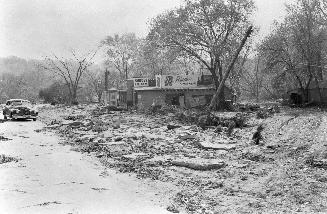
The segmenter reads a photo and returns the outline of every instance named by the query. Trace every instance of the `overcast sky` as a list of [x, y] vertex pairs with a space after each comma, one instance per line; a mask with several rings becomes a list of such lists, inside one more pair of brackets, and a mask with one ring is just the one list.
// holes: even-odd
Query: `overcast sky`
[[[149, 20], [158, 14], [168, 9], [173, 8], [181, 4], [181, 0], [0, 0], [0, 57], [15, 55], [24, 58], [41, 58], [50, 53], [55, 53], [59, 55], [65, 54], [71, 49], [83, 50], [88, 51], [95, 48], [101, 39], [108, 35], [112, 35], [116, 33], [134, 32], [139, 36], [145, 36], [148, 31], [148, 24]], [[260, 35], [262, 37], [267, 34], [274, 19], [279, 19], [284, 16], [285, 12], [284, 3], [291, 0], [255, 0], [258, 10], [254, 18], [256, 24], [261, 28]]]

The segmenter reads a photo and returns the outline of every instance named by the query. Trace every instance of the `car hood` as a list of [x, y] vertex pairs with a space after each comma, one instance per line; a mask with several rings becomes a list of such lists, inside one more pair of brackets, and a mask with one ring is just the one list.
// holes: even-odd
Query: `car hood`
[[31, 107], [27, 106], [13, 106], [9, 108], [12, 109], [25, 110], [35, 110]]

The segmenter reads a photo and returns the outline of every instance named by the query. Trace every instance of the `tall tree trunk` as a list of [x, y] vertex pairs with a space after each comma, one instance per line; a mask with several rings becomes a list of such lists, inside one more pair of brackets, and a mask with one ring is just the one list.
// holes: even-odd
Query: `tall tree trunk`
[[128, 76], [128, 65], [126, 61], [125, 74], [125, 79], [127, 82]]
[[108, 89], [108, 80], [109, 72], [106, 67], [105, 74], [104, 87], [105, 91], [109, 90]]
[[76, 105], [77, 103], [77, 86], [74, 86], [72, 90], [71, 104]]
[[98, 98], [98, 102], [101, 103], [102, 91], [100, 94], [100, 92], [97, 94]]
[[319, 84], [319, 82], [317, 76], [315, 76], [315, 81], [319, 96], [319, 104], [321, 104], [323, 99], [322, 100], [322, 95], [321, 90]]
[[[242, 40], [240, 45], [236, 52], [234, 57], [225, 74], [222, 80], [220, 81], [219, 86], [211, 101], [209, 108], [211, 110], [212, 110], [218, 107], [217, 104], [217, 98], [223, 98], [219, 96], [222, 91], [224, 90], [225, 82], [227, 79], [237, 59], [239, 54], [244, 46], [248, 38], [251, 34], [253, 30], [252, 28], [254, 27], [250, 26], [246, 32], [243, 39]], [[226, 100], [219, 100], [218, 102], [218, 106], [220, 102], [224, 102]]]
[[214, 82], [216, 90], [218, 89], [219, 85], [219, 80], [217, 75], [213, 67], [210, 71], [212, 75]]
[[258, 104], [259, 100], [259, 80], [258, 76], [259, 70], [259, 65], [260, 59], [258, 55], [258, 58], [256, 66], [256, 101]]
[[225, 109], [226, 105], [225, 98], [225, 92], [224, 88], [225, 90], [225, 86], [224, 84], [223, 88], [219, 94], [218, 99], [217, 106], [217, 110], [221, 110]]
[[[72, 104], [73, 90], [70, 83], [66, 83], [68, 90], [69, 94], [69, 98], [68, 103], [70, 106]], [[64, 101], [67, 102], [67, 101], [68, 100]]]

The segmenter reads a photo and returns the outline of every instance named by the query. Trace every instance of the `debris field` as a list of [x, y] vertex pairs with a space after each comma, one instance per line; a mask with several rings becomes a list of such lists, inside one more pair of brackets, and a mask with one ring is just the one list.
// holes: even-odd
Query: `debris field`
[[107, 167], [123, 173], [129, 173], [141, 179], [150, 179], [154, 182], [170, 182], [174, 188], [170, 191], [171, 203], [166, 205], [168, 211], [176, 213], [258, 213], [327, 212], [327, 115], [325, 111], [317, 108], [302, 109], [282, 107], [283, 108], [259, 108], [252, 109], [241, 107], [239, 112], [223, 112], [206, 114], [202, 112], [169, 108], [144, 112], [128, 111], [112, 111], [108, 108], [96, 105], [81, 105], [77, 106], [43, 107], [40, 111], [40, 119], [47, 124], [46, 129], [37, 131], [55, 131], [65, 139], [65, 144], [71, 145], [73, 150], [93, 154]]

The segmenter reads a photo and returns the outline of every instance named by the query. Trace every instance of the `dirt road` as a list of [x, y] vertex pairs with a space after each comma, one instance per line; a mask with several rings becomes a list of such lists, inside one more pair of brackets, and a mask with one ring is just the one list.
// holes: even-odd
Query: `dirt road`
[[168, 213], [161, 204], [165, 204], [165, 198], [160, 198], [157, 194], [159, 187], [163, 192], [163, 188], [147, 180], [137, 180], [130, 176], [117, 174], [115, 172], [104, 169], [97, 161], [89, 155], [71, 151], [69, 146], [60, 145], [60, 139], [52, 133], [36, 132], [35, 130], [41, 129], [44, 125], [40, 122], [26, 121], [8, 121], [0, 124], [0, 135], [12, 140], [0, 140], [0, 154], [18, 158], [20, 161], [0, 164], [0, 213], [104, 213]]

